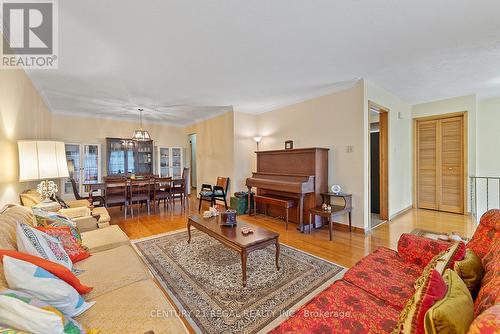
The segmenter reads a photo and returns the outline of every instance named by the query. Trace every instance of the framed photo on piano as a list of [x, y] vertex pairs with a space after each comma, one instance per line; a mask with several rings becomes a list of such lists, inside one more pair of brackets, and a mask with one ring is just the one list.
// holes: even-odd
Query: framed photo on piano
[[293, 149], [293, 142], [292, 140], [289, 140], [285, 141], [285, 149]]

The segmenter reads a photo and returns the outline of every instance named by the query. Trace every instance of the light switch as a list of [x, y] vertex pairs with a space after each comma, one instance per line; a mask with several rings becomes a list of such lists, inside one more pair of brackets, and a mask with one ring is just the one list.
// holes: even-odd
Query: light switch
[[353, 151], [353, 146], [351, 145], [347, 145], [346, 148], [346, 152], [348, 153], [352, 153]]

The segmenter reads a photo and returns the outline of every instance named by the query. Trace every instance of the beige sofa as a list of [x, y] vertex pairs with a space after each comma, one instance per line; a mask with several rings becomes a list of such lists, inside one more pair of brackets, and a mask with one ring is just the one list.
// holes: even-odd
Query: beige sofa
[[[77, 200], [67, 201], [69, 208], [59, 210], [58, 213], [59, 213], [73, 220], [81, 231], [90, 231], [95, 229], [109, 226], [111, 218], [106, 208], [102, 207], [92, 207], [90, 202], [85, 199]], [[31, 208], [39, 204], [43, 199], [37, 191], [33, 189], [29, 189], [20, 194], [20, 200], [22, 205]]]
[[[101, 329], [101, 333], [146, 333], [151, 331], [156, 334], [163, 333], [187, 333], [188, 331], [161, 290], [157, 285], [149, 271], [133, 249], [127, 236], [118, 226], [114, 225], [109, 227], [81, 233], [83, 242], [90, 250], [92, 256], [73, 265], [78, 269], [85, 270], [78, 276], [82, 283], [93, 287], [93, 291], [83, 297], [87, 300], [91, 300], [97, 302], [93, 307], [75, 319], [88, 328], [94, 328]], [[6, 249], [17, 250], [15, 230], [17, 222], [23, 222], [31, 225], [33, 221], [31, 210], [22, 206], [15, 205], [4, 208], [0, 214], [0, 249]], [[7, 288], [2, 265], [0, 261], [0, 290]]]

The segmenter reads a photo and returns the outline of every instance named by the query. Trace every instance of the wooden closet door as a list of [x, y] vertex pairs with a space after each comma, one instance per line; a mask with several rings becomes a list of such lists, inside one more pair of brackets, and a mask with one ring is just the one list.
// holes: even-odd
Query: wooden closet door
[[419, 208], [439, 210], [438, 197], [438, 154], [437, 150], [438, 146], [438, 120], [431, 120], [429, 121], [421, 121], [417, 122], [417, 186], [418, 193], [417, 196]]
[[440, 181], [440, 193], [439, 210], [460, 213], [464, 213], [464, 150], [463, 117], [450, 117], [452, 118], [441, 119], [439, 128], [440, 136]]

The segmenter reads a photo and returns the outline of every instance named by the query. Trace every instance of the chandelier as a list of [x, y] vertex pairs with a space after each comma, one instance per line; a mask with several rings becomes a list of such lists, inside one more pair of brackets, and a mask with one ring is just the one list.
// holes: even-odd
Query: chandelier
[[143, 122], [142, 118], [143, 110], [145, 109], [139, 108], [138, 110], [140, 113], [140, 129], [136, 130], [135, 131], [133, 136], [132, 139], [134, 141], [142, 142], [149, 141], [152, 139], [151, 138], [148, 132], [148, 131], [143, 129]]

